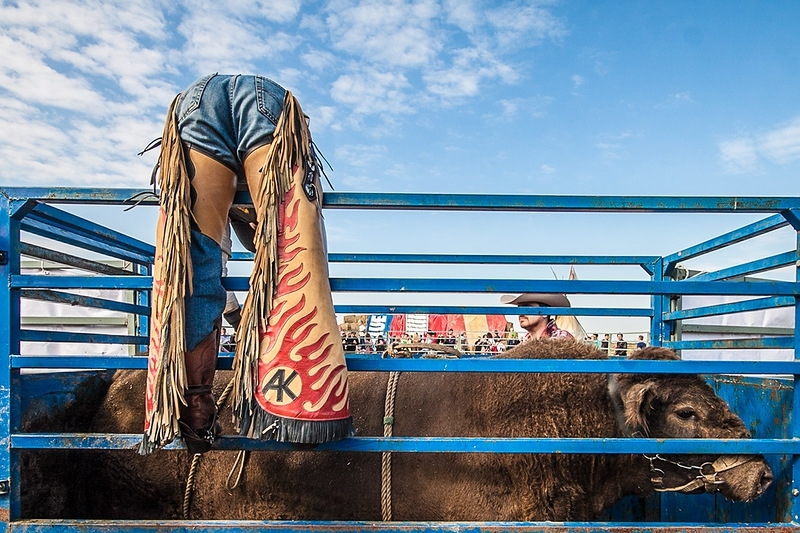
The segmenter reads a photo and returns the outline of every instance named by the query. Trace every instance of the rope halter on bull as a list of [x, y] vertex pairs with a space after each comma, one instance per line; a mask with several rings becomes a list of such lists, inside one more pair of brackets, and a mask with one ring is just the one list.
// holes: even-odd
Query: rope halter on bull
[[[712, 462], [705, 462], [700, 465], [689, 465], [663, 458], [659, 455], [650, 456], [642, 454], [650, 463], [651, 482], [656, 492], [673, 492], [690, 493], [702, 488], [708, 493], [716, 492], [721, 484], [725, 484], [724, 480], [717, 479], [717, 474], [730, 470], [753, 460], [755, 456], [721, 456]], [[692, 480], [682, 485], [674, 487], [663, 487], [664, 470], [655, 467], [655, 461], [660, 461], [690, 472], [696, 472], [697, 476]]]
[[[650, 468], [650, 480], [656, 492], [678, 492], [688, 494], [702, 488], [708, 493], [716, 492], [725, 481], [717, 478], [717, 474], [734, 469], [753, 460], [755, 456], [747, 456], [739, 455], [735, 456], [725, 455], [719, 456], [714, 462], [704, 462], [699, 465], [689, 465], [676, 461], [669, 460], [657, 454], [650, 456], [646, 454], [641, 455], [648, 460]], [[647, 437], [639, 431], [633, 431], [628, 425], [625, 418], [624, 409], [620, 395], [618, 382], [613, 374], [607, 374], [609, 396], [611, 400], [618, 426], [626, 438]], [[696, 477], [684, 484], [672, 487], [664, 487], [665, 470], [656, 467], [657, 461], [676, 467], [689, 473], [696, 473]]]

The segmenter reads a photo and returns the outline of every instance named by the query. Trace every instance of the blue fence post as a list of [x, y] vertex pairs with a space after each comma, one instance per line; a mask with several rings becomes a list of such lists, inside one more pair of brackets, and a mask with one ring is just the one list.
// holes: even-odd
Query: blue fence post
[[[139, 315], [135, 317], [136, 323], [135, 335], [146, 337], [149, 335], [149, 328], [150, 320], [148, 315]], [[135, 303], [149, 308], [151, 305], [151, 295], [149, 291], [143, 290], [138, 290], [134, 292], [135, 296]], [[141, 275], [152, 275], [152, 265], [137, 265], [137, 273]], [[135, 349], [137, 355], [146, 355], [149, 346], [145, 345], [137, 345]]]
[[[800, 463], [796, 454], [791, 458], [792, 472], [792, 483], [790, 488], [792, 501], [791, 508], [792, 521], [800, 521]], [[797, 415], [800, 411], [800, 396], [798, 386], [800, 382], [800, 377], [795, 373], [793, 381], [793, 399], [791, 417], [786, 422], [789, 426], [788, 435], [792, 438], [800, 438], [800, 426]], [[794, 317], [794, 356], [796, 360], [800, 359], [800, 324], [800, 297], [795, 296]], [[796, 250], [800, 251], [800, 220], [797, 210], [788, 210], [782, 213], [797, 232]], [[800, 282], [800, 266], [796, 261], [795, 266], [795, 280]]]
[[12, 469], [18, 473], [18, 462], [13, 460], [10, 437], [14, 429], [14, 416], [18, 406], [18, 398], [11, 394], [13, 373], [19, 373], [11, 368], [10, 354], [19, 352], [20, 307], [18, 294], [14, 294], [11, 289], [11, 279], [14, 274], [19, 273], [20, 264], [18, 251], [19, 239], [19, 223], [13, 216], [14, 203], [4, 192], [0, 190], [0, 251], [3, 255], [0, 265], [0, 277], [3, 281], [0, 285], [0, 316], [5, 316], [5, 320], [0, 320], [0, 359], [2, 363], [0, 374], [0, 406], [7, 406], [7, 409], [0, 410], [0, 522], [7, 522], [19, 515], [19, 486], [11, 485]]
[[[36, 202], [25, 199], [13, 199], [4, 204], [0, 222], [5, 231], [3, 248], [9, 251], [7, 269], [1, 278], [9, 281], [3, 289], [2, 304], [4, 309], [9, 309], [8, 319], [5, 324], [6, 329], [1, 336], [3, 340], [2, 357], [7, 358], [4, 366], [8, 371], [2, 373], [3, 387], [11, 386], [2, 399], [9, 407], [8, 417], [3, 419], [1, 431], [4, 439], [20, 430], [22, 398], [18, 391], [20, 380], [20, 370], [11, 368], [10, 354], [21, 354], [21, 299], [19, 290], [11, 290], [11, 278], [21, 273], [21, 259], [20, 248], [22, 220], [30, 210], [35, 207]], [[0, 472], [0, 478], [9, 481], [9, 521], [17, 520], [21, 515], [21, 467], [18, 450], [4, 447], [2, 458], [8, 462]]]
[[[663, 319], [665, 308], [668, 310], [668, 298], [663, 295], [651, 295], [650, 299], [653, 312], [653, 317], [651, 318], [650, 331], [650, 344], [654, 346], [662, 346], [666, 336], [665, 323]], [[654, 264], [652, 269], [651, 280], [655, 282], [664, 281], [664, 275], [663, 258], [659, 258]]]
[[[9, 355], [11, 346], [10, 337], [11, 320], [14, 320], [10, 302], [10, 262], [13, 255], [10, 245], [10, 233], [9, 200], [5, 194], [0, 194], [0, 254], [4, 254], [0, 265], [0, 315], [5, 315], [8, 319], [0, 321], [0, 360], [2, 360], [2, 371], [0, 371], [0, 405], [9, 405], [11, 381], [10, 376], [11, 368]], [[10, 472], [10, 410], [5, 410], [0, 418], [0, 481], [6, 484], [0, 496], [0, 523], [7, 523], [10, 519], [10, 492], [9, 488]]]

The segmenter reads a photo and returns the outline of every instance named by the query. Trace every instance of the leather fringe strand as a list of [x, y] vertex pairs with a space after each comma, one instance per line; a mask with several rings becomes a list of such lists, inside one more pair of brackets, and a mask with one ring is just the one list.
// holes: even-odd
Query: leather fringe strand
[[139, 448], [139, 453], [146, 454], [171, 442], [180, 434], [178, 426], [179, 406], [185, 403], [183, 394], [186, 387], [185, 356], [185, 311], [184, 304], [187, 287], [191, 287], [192, 271], [190, 252], [190, 182], [185, 163], [182, 143], [178, 131], [175, 110], [180, 95], [177, 95], [170, 106], [164, 126], [159, 164], [160, 214], [164, 219], [159, 249], [155, 252], [162, 255], [161, 261], [156, 263], [157, 271], [153, 271], [154, 281], [163, 281], [163, 290], [152, 292], [152, 315], [155, 319], [150, 327], [160, 327], [160, 331], [154, 333], [160, 341], [160, 353], [157, 358], [153, 395], [154, 408], [148, 415], [149, 424]]

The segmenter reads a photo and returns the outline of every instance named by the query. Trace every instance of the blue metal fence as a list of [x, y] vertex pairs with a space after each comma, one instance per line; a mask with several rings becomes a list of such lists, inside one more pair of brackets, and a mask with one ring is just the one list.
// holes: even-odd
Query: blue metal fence
[[[591, 524], [424, 524], [191, 522], [192, 529], [324, 531], [403, 530], [531, 530], [574, 531], [605, 530], [643, 531], [663, 528], [755, 531], [800, 529], [796, 457], [800, 456], [800, 428], [787, 417], [775, 413], [794, 413], [800, 399], [793, 392], [800, 372], [797, 299], [800, 294], [798, 239], [792, 240], [789, 251], [682, 280], [677, 264], [789, 226], [800, 232], [800, 198], [668, 197], [328, 193], [323, 201], [325, 209], [626, 213], [761, 213], [767, 217], [715, 238], [665, 256], [584, 256], [330, 253], [331, 263], [399, 264], [574, 265], [640, 266], [650, 280], [584, 280], [358, 277], [332, 277], [333, 292], [385, 294], [386, 304], [337, 304], [336, 312], [358, 314], [429, 313], [484, 314], [521, 314], [519, 309], [480, 305], [397, 305], [391, 296], [400, 293], [471, 294], [533, 292], [602, 295], [649, 295], [650, 307], [549, 308], [550, 314], [583, 316], [642, 317], [650, 320], [650, 343], [677, 349], [794, 349], [793, 361], [555, 361], [382, 359], [368, 356], [347, 357], [350, 371], [491, 372], [685, 373], [790, 376], [779, 381], [750, 378], [746, 386], [716, 377], [717, 388], [733, 405], [758, 420], [784, 418], [756, 439], [719, 441], [707, 439], [522, 439], [359, 437], [321, 446], [320, 450], [416, 452], [569, 453], [667, 453], [766, 454], [779, 475], [771, 502], [753, 504], [770, 507], [766, 512], [726, 511], [711, 517], [698, 513], [675, 512], [681, 506], [665, 496], [658, 519], [646, 525], [614, 521]], [[69, 530], [140, 531], [188, 528], [184, 522], [166, 524], [20, 520], [19, 451], [41, 449], [127, 449], [138, 443], [139, 435], [38, 434], [20, 432], [20, 413], [26, 405], [24, 369], [93, 369], [146, 368], [146, 357], [22, 354], [22, 342], [108, 343], [127, 344], [145, 350], [153, 246], [56, 207], [60, 204], [124, 206], [144, 191], [128, 189], [8, 188], [0, 190], [0, 275], [6, 281], [0, 288], [0, 305], [8, 319], [0, 323], [0, 357], [4, 362], [0, 376], [0, 519], [10, 531]], [[59, 332], [22, 328], [19, 305], [23, 298], [127, 313], [138, 318], [136, 335]], [[732, 340], [681, 340], [677, 325], [688, 319], [780, 307], [794, 307], [795, 334]], [[91, 274], [54, 277], [21, 273], [21, 256], [59, 262]], [[688, 295], [747, 296], [745, 301], [685, 310], [675, 308], [675, 298]], [[111, 289], [132, 291], [132, 304], [70, 293], [77, 289]], [[287, 449], [281, 444], [228, 437], [219, 442], [220, 449]], [[746, 281], [745, 276], [795, 265], [795, 281]], [[111, 271], [97, 256], [120, 259], [132, 264], [130, 271]], [[247, 290], [247, 278], [233, 277], [224, 280], [229, 290]], [[759, 400], [741, 393], [742, 388], [759, 390]], [[49, 241], [51, 245], [27, 243], [29, 235]], [[250, 254], [235, 252], [233, 260], [249, 261]], [[230, 368], [231, 357], [220, 357], [220, 368]], [[718, 522], [723, 520], [759, 522], [733, 525]], [[247, 195], [239, 192], [236, 202], [249, 203]], [[141, 203], [154, 205], [152, 197]]]

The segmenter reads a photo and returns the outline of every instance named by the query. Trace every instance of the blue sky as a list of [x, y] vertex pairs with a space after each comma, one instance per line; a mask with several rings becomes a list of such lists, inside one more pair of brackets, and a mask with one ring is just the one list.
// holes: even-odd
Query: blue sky
[[[135, 155], [160, 132], [168, 103], [191, 81], [209, 72], [265, 74], [294, 92], [311, 118], [312, 135], [333, 168], [330, 177], [338, 191], [451, 192], [618, 195], [796, 196], [800, 155], [800, 3], [793, 1], [661, 2], [424, 0], [414, 2], [351, 0], [314, 1], [284, 0], [212, 2], [50, 1], [3, 3], [0, 12], [0, 160], [4, 161], [0, 185], [147, 187], [155, 154]], [[601, 253], [612, 248], [622, 254], [667, 254], [751, 221], [752, 217], [650, 216], [632, 223], [630, 218], [556, 215], [428, 214], [417, 216], [336, 211], [327, 214], [331, 252], [416, 251], [454, 253]], [[150, 211], [103, 212], [110, 225], [151, 241]], [[785, 240], [771, 237], [752, 254], [767, 250], [786, 251]], [[706, 258], [696, 268], [714, 268], [722, 264]], [[568, 268], [558, 267], [555, 275], [564, 278]], [[596, 276], [578, 269], [581, 279]]]

